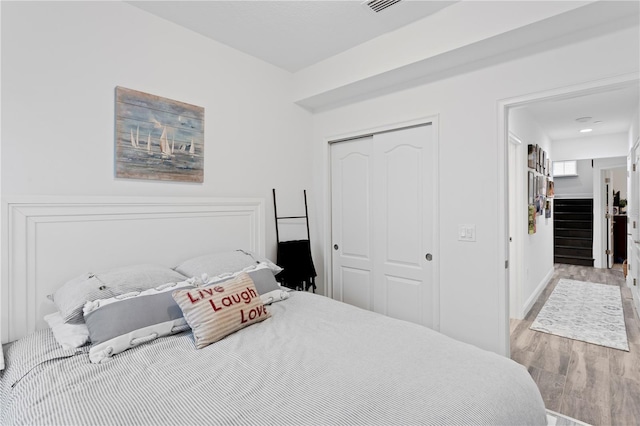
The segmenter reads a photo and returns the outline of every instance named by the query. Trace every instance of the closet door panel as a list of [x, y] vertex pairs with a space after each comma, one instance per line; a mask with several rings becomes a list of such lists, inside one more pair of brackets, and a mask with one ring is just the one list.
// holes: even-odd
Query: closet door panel
[[372, 215], [371, 194], [373, 167], [372, 152], [370, 139], [360, 139], [333, 145], [331, 149], [332, 184], [332, 262], [333, 298], [367, 309], [372, 309], [373, 290], [370, 284], [373, 264], [372, 255]]
[[393, 276], [385, 276], [385, 288], [387, 303], [387, 315], [391, 317], [416, 323], [421, 323], [421, 308], [420, 297], [422, 282]]
[[385, 263], [403, 266], [413, 266], [419, 268], [421, 263], [421, 257], [422, 237], [421, 232], [422, 222], [421, 218], [422, 192], [421, 149], [408, 145], [401, 145], [383, 153], [383, 168], [382, 184], [386, 184], [384, 197], [386, 201], [386, 213], [387, 236]]
[[366, 270], [356, 269], [342, 266], [341, 271], [340, 270], [342, 286], [342, 301], [349, 304], [368, 310], [372, 309], [371, 303], [372, 297], [372, 286], [370, 285], [371, 279], [371, 273]]
[[374, 311], [428, 326], [433, 326], [433, 274], [432, 263], [426, 259], [426, 254], [432, 252], [433, 202], [433, 178], [430, 166], [433, 160], [432, 147], [432, 126], [423, 126], [374, 135], [373, 146], [374, 169], [373, 186], [374, 258]]

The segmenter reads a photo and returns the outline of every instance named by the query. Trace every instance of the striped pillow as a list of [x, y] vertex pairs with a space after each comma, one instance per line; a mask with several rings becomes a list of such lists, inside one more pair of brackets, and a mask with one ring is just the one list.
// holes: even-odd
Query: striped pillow
[[67, 282], [49, 297], [55, 304], [62, 316], [64, 322], [77, 323], [83, 323], [83, 307], [86, 302], [101, 299], [105, 299], [136, 291], [138, 292], [154, 288], [160, 285], [171, 282], [180, 282], [188, 278], [167, 267], [150, 264], [141, 264], [114, 269], [99, 273], [87, 273]]
[[199, 350], [247, 326], [264, 320], [271, 316], [259, 296], [255, 286], [250, 276], [243, 272], [233, 279], [216, 285], [192, 289], [182, 289], [173, 291], [173, 297], [180, 307], [187, 322], [192, 329], [196, 346]]

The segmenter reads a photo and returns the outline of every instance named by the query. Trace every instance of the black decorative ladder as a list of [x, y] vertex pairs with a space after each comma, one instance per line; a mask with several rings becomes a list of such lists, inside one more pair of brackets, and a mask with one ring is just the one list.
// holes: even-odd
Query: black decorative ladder
[[[299, 289], [307, 291], [310, 287], [315, 294], [316, 287], [315, 282], [316, 273], [311, 254], [309, 220], [306, 190], [303, 191], [304, 195], [305, 216], [278, 216], [277, 207], [276, 191], [274, 187], [273, 192], [274, 214], [275, 221], [277, 242], [277, 259], [276, 263], [284, 269], [275, 277], [282, 285], [294, 289]], [[279, 226], [279, 220], [290, 220], [293, 219], [305, 219], [306, 223], [307, 236], [307, 240], [280, 241]]]

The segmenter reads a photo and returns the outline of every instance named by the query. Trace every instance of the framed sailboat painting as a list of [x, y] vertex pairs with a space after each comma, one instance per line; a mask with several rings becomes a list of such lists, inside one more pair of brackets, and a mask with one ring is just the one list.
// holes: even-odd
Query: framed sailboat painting
[[204, 174], [204, 108], [181, 102], [125, 88], [116, 86], [115, 124], [115, 174], [117, 178], [162, 180], [203, 183]]

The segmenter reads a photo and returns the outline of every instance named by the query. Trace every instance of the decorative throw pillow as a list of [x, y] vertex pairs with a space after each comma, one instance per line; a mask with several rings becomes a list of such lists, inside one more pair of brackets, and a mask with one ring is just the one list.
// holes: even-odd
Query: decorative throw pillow
[[61, 314], [64, 322], [81, 323], [83, 319], [82, 310], [86, 302], [101, 299], [108, 298], [135, 291], [143, 291], [166, 283], [183, 281], [188, 278], [169, 268], [157, 265], [143, 264], [119, 268], [100, 273], [86, 273], [66, 283], [50, 296]]
[[91, 339], [92, 344], [89, 354], [89, 358], [92, 363], [101, 363], [108, 362], [112, 356], [134, 347], [154, 340], [161, 337], [185, 331], [189, 328], [184, 319], [181, 310], [175, 302], [172, 296], [172, 292], [178, 289], [196, 289], [195, 285], [201, 285], [194, 277], [178, 283], [169, 283], [141, 292], [129, 293], [106, 299], [100, 299], [88, 302], [84, 306], [84, 317]]
[[233, 279], [215, 285], [193, 289], [177, 290], [173, 292], [173, 297], [180, 307], [187, 322], [192, 329], [196, 346], [199, 349], [217, 341], [232, 333], [252, 324], [262, 321], [271, 316], [260, 298], [253, 282], [248, 274], [243, 272]]

